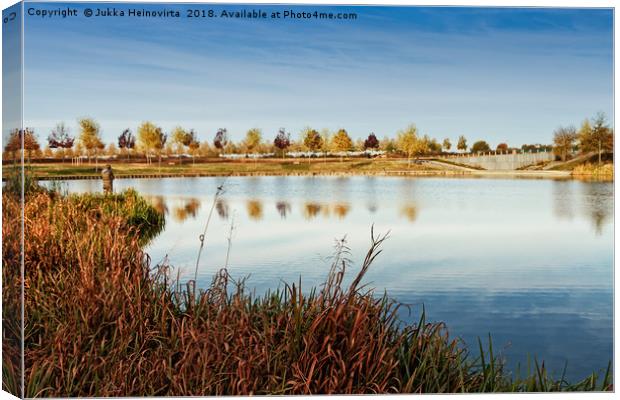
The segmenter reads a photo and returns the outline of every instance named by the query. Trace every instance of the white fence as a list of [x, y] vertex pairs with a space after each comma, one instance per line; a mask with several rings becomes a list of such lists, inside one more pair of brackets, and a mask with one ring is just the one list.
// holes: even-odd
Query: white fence
[[455, 157], [450, 157], [445, 159], [467, 165], [483, 168], [487, 170], [514, 170], [539, 163], [552, 161], [556, 158], [552, 152], [518, 153], [513, 153], [496, 154], [489, 153], [485, 153], [477, 155], [471, 155]]
[[[359, 157], [363, 156], [376, 157], [385, 154], [385, 151], [365, 150], [367, 151], [355, 151], [333, 152], [289, 152], [285, 153], [285, 157], [294, 158], [307, 158], [336, 157]], [[276, 153], [252, 153], [242, 154], [234, 153], [232, 154], [220, 154], [219, 157], [229, 159], [241, 159], [248, 158], [255, 159], [276, 157]]]

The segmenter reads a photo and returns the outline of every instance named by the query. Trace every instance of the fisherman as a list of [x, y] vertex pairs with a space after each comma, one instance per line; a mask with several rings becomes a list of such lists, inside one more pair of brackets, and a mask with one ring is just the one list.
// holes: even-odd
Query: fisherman
[[109, 164], [102, 170], [103, 188], [104, 193], [112, 193], [113, 189], [113, 185], [114, 175], [111, 167]]

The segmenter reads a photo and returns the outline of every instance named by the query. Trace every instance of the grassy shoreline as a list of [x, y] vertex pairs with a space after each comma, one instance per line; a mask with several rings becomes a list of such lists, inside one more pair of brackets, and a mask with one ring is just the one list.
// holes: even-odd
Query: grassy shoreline
[[614, 165], [609, 163], [600, 165], [588, 163], [575, 167], [571, 173], [575, 177], [581, 177], [597, 179], [602, 180], [609, 180], [613, 181], [614, 175]]
[[[124, 195], [131, 199], [134, 194], [65, 196], [43, 190], [28, 191], [24, 210], [26, 235], [25, 249], [26, 277], [25, 331], [26, 397], [211, 395], [246, 394], [497, 392], [571, 390], [611, 390], [609, 371], [603, 378], [594, 374], [575, 384], [548, 376], [543, 364], [535, 364], [532, 375], [516, 379], [504, 370], [500, 359], [493, 356], [492, 348], [481, 348], [476, 356], [451, 337], [443, 323], [428, 323], [423, 316], [417, 324], [401, 324], [396, 315], [399, 304], [362, 287], [363, 276], [379, 254], [383, 237], [372, 236], [371, 247], [352, 284], [345, 288], [343, 278], [352, 267], [346, 261], [348, 250], [343, 242], [336, 248], [333, 265], [323, 286], [306, 295], [297, 284], [287, 285], [286, 289], [257, 297], [245, 288], [244, 281], [234, 281], [225, 268], [216, 273], [211, 286], [194, 294], [192, 286], [171, 280], [167, 265], [153, 266], [141, 249], [146, 228], [164, 223], [138, 197], [128, 202], [119, 202]], [[15, 225], [10, 222], [19, 218], [19, 197], [3, 191], [3, 283], [14, 284], [20, 254]], [[14, 369], [3, 369], [5, 387], [17, 381]], [[5, 309], [14, 309], [16, 298], [5, 297]]]
[[[297, 159], [285, 160], [272, 159], [268, 160], [242, 160], [234, 161], [230, 160], [206, 161], [198, 162], [194, 164], [186, 159], [182, 164], [178, 161], [147, 164], [142, 162], [127, 162], [117, 161], [111, 163], [116, 175], [151, 174], [208, 174], [225, 175], [231, 173], [248, 173], [267, 174], [290, 173], [324, 173], [357, 172], [412, 171], [442, 171], [438, 168], [413, 163], [409, 166], [406, 159], [345, 159], [341, 161], [337, 159]], [[94, 163], [89, 164], [73, 165], [66, 163], [32, 163], [27, 166], [37, 178], [61, 175], [98, 175], [106, 162], [100, 162], [97, 169]]]
[[[234, 161], [193, 164], [189, 163], [170, 165], [164, 164], [160, 167], [156, 164], [149, 165], [141, 163], [112, 163], [116, 179], [137, 178], [192, 177], [251, 176], [407, 176], [468, 177], [544, 178], [559, 179], [571, 177], [570, 171], [555, 171], [525, 170], [511, 171], [465, 170], [451, 169], [448, 163], [444, 169], [436, 164], [414, 164], [408, 165], [407, 160], [375, 160], [356, 159], [340, 161], [335, 160], [287, 161]], [[51, 164], [32, 164], [26, 167], [31, 175], [41, 180], [100, 179], [101, 163], [96, 170], [95, 165], [84, 165], [74, 166], [70, 164], [55, 163]], [[7, 173], [3, 171], [3, 179], [6, 179]]]

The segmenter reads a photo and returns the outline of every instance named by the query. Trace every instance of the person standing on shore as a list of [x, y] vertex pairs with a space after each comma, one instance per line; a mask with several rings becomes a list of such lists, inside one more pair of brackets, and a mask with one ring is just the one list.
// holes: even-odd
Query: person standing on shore
[[102, 170], [103, 188], [104, 193], [112, 193], [113, 191], [113, 185], [114, 175], [111, 167], [109, 164]]

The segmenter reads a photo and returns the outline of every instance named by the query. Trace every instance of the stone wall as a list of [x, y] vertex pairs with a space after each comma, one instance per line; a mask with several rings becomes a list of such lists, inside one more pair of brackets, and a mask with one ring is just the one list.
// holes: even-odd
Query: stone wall
[[489, 170], [514, 170], [528, 166], [537, 164], [541, 162], [553, 161], [555, 157], [552, 152], [524, 153], [498, 154], [492, 152], [480, 155], [471, 155], [447, 158], [447, 160], [470, 166], [479, 167]]

